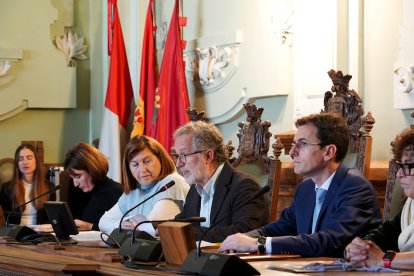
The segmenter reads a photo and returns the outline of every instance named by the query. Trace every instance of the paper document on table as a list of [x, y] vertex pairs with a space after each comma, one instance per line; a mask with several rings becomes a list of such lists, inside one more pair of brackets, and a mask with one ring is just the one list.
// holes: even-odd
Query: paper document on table
[[350, 263], [345, 262], [343, 259], [338, 259], [337, 261], [331, 262], [314, 262], [305, 264], [303, 263], [297, 262], [297, 264], [285, 264], [287, 263], [279, 264], [280, 263], [267, 265], [265, 266], [267, 269], [274, 270], [285, 271], [297, 273], [305, 273], [331, 271], [360, 271], [365, 272], [363, 271], [370, 272], [392, 272], [397, 273], [401, 271], [397, 270], [380, 267], [363, 267], [361, 268], [355, 267]]
[[101, 233], [103, 232], [97, 231], [82, 231], [78, 233], [80, 234], [75, 235], [71, 235], [71, 238], [79, 242], [84, 241], [101, 241]]

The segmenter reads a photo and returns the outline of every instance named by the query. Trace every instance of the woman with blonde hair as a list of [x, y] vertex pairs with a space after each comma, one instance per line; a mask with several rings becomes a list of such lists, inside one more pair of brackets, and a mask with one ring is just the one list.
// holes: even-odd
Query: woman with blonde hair
[[30, 203], [18, 208], [18, 207], [53, 188], [55, 185], [47, 180], [43, 165], [41, 164], [33, 145], [29, 144], [22, 144], [15, 150], [14, 163], [14, 170], [12, 180], [3, 184], [0, 193], [0, 204], [4, 211], [16, 211], [16, 214], [11, 213], [7, 219], [9, 223], [15, 224], [28, 225], [47, 223], [48, 219], [43, 206], [44, 202], [49, 200], [53, 201], [57, 198], [55, 193], [42, 196]]
[[126, 147], [122, 165], [124, 193], [119, 199], [116, 205], [103, 215], [99, 223], [99, 227], [101, 231], [108, 233], [119, 226], [120, 220], [128, 210], [152, 196], [162, 187], [171, 181], [175, 181], [175, 185], [164, 192], [158, 194], [128, 213], [122, 224], [123, 229], [132, 229], [138, 223], [143, 220], [156, 220], [171, 219], [175, 217], [182, 209], [189, 187], [182, 176], [178, 174], [173, 161], [161, 144], [154, 139], [147, 136], [144, 135], [132, 137]]

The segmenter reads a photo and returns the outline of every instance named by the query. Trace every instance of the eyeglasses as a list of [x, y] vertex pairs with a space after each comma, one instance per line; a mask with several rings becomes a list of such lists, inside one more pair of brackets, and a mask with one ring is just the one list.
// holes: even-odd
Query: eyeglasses
[[207, 150], [199, 150], [201, 151], [197, 151], [187, 154], [183, 154], [179, 155], [175, 153], [175, 154], [172, 155], [175, 161], [178, 162], [186, 163], [187, 161], [187, 157], [192, 155], [200, 153], [205, 151]]
[[291, 144], [292, 148], [295, 147], [296, 147], [297, 150], [301, 150], [301, 149], [305, 148], [310, 145], [321, 145], [321, 143], [312, 143], [301, 140], [302, 141], [295, 142], [294, 140]]
[[401, 169], [404, 175], [405, 176], [409, 176], [411, 175], [411, 171], [414, 167], [414, 163], [405, 163], [398, 161], [396, 161], [396, 163], [399, 169]]

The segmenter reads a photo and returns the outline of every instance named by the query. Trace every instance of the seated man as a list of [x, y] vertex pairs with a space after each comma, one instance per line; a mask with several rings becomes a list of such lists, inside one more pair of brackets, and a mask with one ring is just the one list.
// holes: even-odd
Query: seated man
[[178, 128], [174, 134], [175, 140], [174, 148], [176, 153], [176, 165], [184, 177], [187, 183], [192, 184], [187, 196], [183, 210], [176, 218], [183, 218], [195, 216], [206, 217], [206, 223], [194, 224], [195, 237], [199, 240], [208, 227], [216, 223], [202, 238], [210, 242], [221, 242], [230, 234], [249, 231], [266, 224], [268, 220], [268, 209], [264, 195], [249, 202], [243, 207], [233, 213], [234, 209], [243, 204], [255, 193], [260, 189], [259, 184], [244, 174], [235, 170], [226, 160], [225, 148], [223, 143], [223, 139], [218, 129], [213, 125], [200, 121], [188, 123]]
[[413, 219], [414, 209], [414, 133], [413, 129], [406, 129], [396, 137], [392, 145], [395, 160], [400, 160], [397, 164], [399, 168], [396, 176], [400, 179], [400, 183], [407, 197], [407, 199], [401, 212], [392, 219], [384, 222], [378, 228], [371, 231], [362, 239], [358, 237], [353, 240], [346, 248], [346, 257], [354, 264], [361, 267], [365, 266], [369, 267], [374, 266], [398, 269], [414, 269], [414, 223]]
[[226, 238], [219, 249], [220, 252], [234, 251], [249, 252], [258, 251], [262, 253], [283, 254], [299, 254], [304, 257], [319, 256], [329, 256], [336, 257], [341, 256], [346, 245], [357, 235], [363, 235], [380, 224], [381, 220], [380, 208], [372, 185], [360, 173], [357, 169], [351, 169], [340, 163], [345, 157], [349, 143], [349, 137], [347, 124], [343, 118], [331, 113], [322, 113], [304, 117], [296, 121], [297, 132], [290, 153], [294, 163], [294, 173], [306, 176], [305, 180], [299, 184], [291, 205], [282, 211], [280, 219], [263, 227], [244, 234], [237, 233]]

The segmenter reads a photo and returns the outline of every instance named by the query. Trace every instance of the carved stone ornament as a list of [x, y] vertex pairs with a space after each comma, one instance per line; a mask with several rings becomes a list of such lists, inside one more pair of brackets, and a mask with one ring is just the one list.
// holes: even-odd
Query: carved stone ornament
[[217, 90], [223, 86], [230, 78], [237, 68], [238, 60], [238, 45], [236, 44], [229, 46], [218, 46], [220, 47], [213, 46], [202, 49], [198, 48], [186, 54], [184, 58], [186, 62], [186, 71], [192, 73], [192, 80], [196, 86], [201, 88], [205, 92], [209, 92]]
[[76, 67], [76, 60], [85, 60], [88, 58], [85, 54], [87, 47], [84, 42], [84, 37], [78, 37], [77, 33], [73, 34], [70, 30], [66, 34], [60, 37], [55, 37], [55, 44], [58, 49], [63, 52], [66, 58], [66, 62], [68, 67]]

